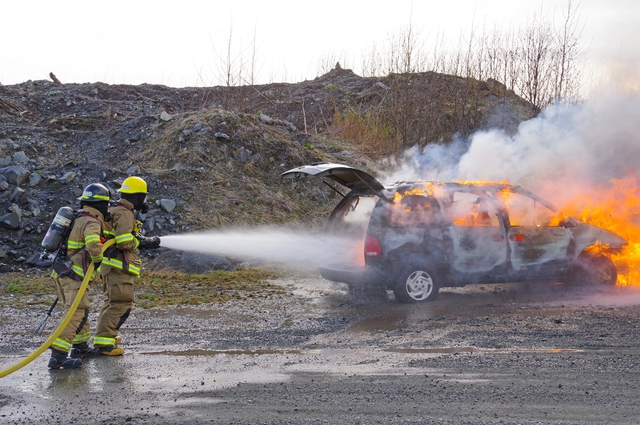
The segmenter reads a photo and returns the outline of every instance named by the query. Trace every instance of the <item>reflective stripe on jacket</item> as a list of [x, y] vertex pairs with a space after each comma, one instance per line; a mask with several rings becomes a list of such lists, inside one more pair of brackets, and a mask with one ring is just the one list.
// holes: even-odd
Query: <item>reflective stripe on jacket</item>
[[85, 272], [90, 262], [101, 262], [103, 259], [101, 238], [104, 220], [102, 214], [95, 208], [86, 205], [80, 210], [82, 213], [75, 220], [68, 239], [67, 254], [72, 261], [72, 270], [81, 277], [85, 277]]
[[125, 266], [122, 260], [119, 260], [115, 258], [105, 258], [102, 264], [108, 266], [121, 270], [127, 271], [129, 273], [136, 276], [140, 276], [140, 267], [134, 264], [129, 264]]
[[133, 204], [125, 199], [120, 199], [118, 204], [109, 208], [109, 211], [113, 217], [111, 221], [107, 223], [104, 233], [107, 239], [115, 239], [115, 250], [108, 250], [102, 263], [102, 274], [108, 273], [110, 267], [115, 269], [122, 270], [134, 276], [139, 276], [142, 262], [136, 252], [140, 242], [134, 234], [136, 224], [136, 220], [133, 211]]

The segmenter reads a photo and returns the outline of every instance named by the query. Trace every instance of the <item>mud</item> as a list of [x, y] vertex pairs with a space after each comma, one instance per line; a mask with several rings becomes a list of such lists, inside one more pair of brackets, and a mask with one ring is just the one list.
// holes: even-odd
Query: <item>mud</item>
[[[144, 424], [203, 423], [238, 424], [409, 423], [470, 424], [632, 424], [640, 422], [638, 373], [640, 369], [640, 291], [624, 288], [584, 290], [544, 283], [475, 286], [443, 290], [436, 302], [411, 305], [399, 304], [390, 292], [386, 300], [351, 300], [345, 287], [319, 278], [315, 273], [297, 273], [289, 278], [273, 281], [292, 294], [271, 299], [256, 299], [215, 305], [134, 311], [122, 330], [124, 357], [88, 359], [81, 369], [48, 371], [46, 353], [24, 368], [0, 380], [0, 424], [54, 423]], [[44, 314], [44, 306], [29, 306], [22, 310], [0, 308], [0, 370], [8, 367], [35, 350], [45, 338], [33, 335], [33, 330]], [[47, 328], [51, 331], [59, 310]]]

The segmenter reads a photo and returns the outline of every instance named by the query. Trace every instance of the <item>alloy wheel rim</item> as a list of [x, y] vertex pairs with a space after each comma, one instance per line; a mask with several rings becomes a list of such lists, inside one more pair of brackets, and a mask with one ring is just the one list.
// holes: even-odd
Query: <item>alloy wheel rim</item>
[[431, 293], [433, 289], [433, 281], [430, 275], [423, 271], [416, 271], [409, 276], [406, 281], [406, 291], [409, 296], [413, 299], [418, 301], [426, 299]]

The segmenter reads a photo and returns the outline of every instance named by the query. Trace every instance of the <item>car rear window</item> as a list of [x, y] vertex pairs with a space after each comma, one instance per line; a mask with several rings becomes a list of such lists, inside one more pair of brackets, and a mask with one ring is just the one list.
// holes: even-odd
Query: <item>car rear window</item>
[[346, 202], [341, 205], [340, 209], [336, 211], [329, 229], [329, 233], [338, 234], [342, 236], [359, 238], [364, 239], [371, 214], [378, 200], [378, 196], [361, 196], [352, 197], [345, 200]]

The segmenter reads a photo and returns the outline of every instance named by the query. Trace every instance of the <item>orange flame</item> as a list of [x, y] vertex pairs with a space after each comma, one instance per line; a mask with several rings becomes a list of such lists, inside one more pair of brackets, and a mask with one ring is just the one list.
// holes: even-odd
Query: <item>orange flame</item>
[[[613, 254], [606, 252], [608, 246], [598, 244], [588, 248], [589, 253], [607, 255], [615, 262], [618, 269], [618, 284], [623, 286], [640, 285], [640, 189], [638, 185], [638, 178], [634, 175], [625, 178], [612, 180], [609, 185], [586, 188], [572, 198], [561, 205], [561, 212], [549, 225], [557, 225], [568, 216], [573, 216], [586, 223], [603, 228], [619, 235], [627, 240], [628, 244], [621, 252]], [[407, 195], [431, 195], [436, 194], [442, 190], [435, 184], [425, 182], [425, 186], [401, 193], [395, 193], [394, 204], [399, 205], [402, 198]], [[498, 192], [498, 196], [507, 206], [515, 195], [507, 187]], [[506, 179], [500, 182], [490, 182], [486, 180], [478, 181], [457, 181], [455, 183], [469, 185], [475, 184], [492, 185], [510, 184]], [[453, 222], [459, 225], [464, 224], [462, 218], [455, 218]]]
[[[630, 176], [623, 179], [616, 179], [611, 181], [609, 186], [590, 187], [585, 193], [571, 200], [561, 207], [564, 212], [574, 216], [586, 223], [600, 227], [613, 232], [623, 237], [628, 241], [628, 245], [620, 252], [615, 254], [607, 254], [616, 264], [618, 268], [618, 284], [623, 286], [640, 285], [640, 192], [637, 176]], [[608, 246], [596, 245], [589, 248], [590, 252], [602, 253]]]
[[415, 188], [411, 190], [408, 190], [401, 193], [396, 191], [393, 201], [397, 204], [404, 196], [411, 195], [420, 195], [433, 196], [435, 191], [436, 187], [433, 183], [429, 182], [424, 182], [424, 186]]
[[502, 200], [506, 205], [510, 204], [515, 195], [513, 194], [509, 188], [504, 188], [497, 193], [498, 198]]
[[483, 179], [481, 180], [472, 181], [468, 180], [460, 180], [454, 181], [454, 183], [466, 185], [504, 185], [509, 184], [509, 180], [503, 180], [499, 182], [491, 181], [486, 180], [488, 179]]

